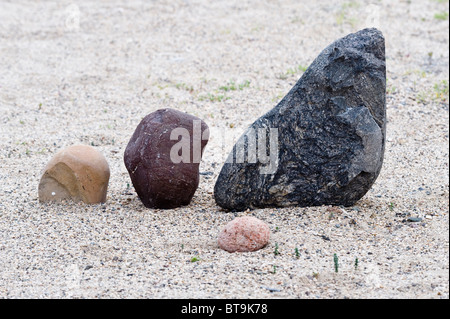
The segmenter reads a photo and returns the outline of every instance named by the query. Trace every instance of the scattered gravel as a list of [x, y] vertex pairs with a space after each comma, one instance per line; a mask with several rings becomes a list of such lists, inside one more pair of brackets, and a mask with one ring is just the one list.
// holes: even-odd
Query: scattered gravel
[[[434, 18], [436, 14], [449, 11], [448, 1], [382, 1], [367, 7], [362, 1], [341, 2], [305, 1], [176, 1], [155, 1], [112, 2], [85, 1], [76, 5], [65, 2], [0, 2], [0, 162], [0, 297], [9, 298], [426, 298], [449, 298], [449, 104], [448, 99], [449, 53], [449, 19]], [[353, 207], [327, 207], [264, 209], [235, 213], [224, 212], [214, 203], [213, 187], [221, 167], [235, 140], [250, 123], [270, 109], [288, 92], [315, 57], [331, 42], [351, 32], [373, 25], [378, 26], [386, 38], [388, 90], [387, 101], [387, 141], [384, 166], [378, 180], [368, 194]], [[211, 136], [200, 166], [200, 184], [190, 206], [171, 210], [146, 209], [136, 195], [123, 162], [123, 153], [133, 131], [145, 115], [164, 107], [176, 108], [202, 118], [211, 128]], [[94, 146], [104, 154], [110, 166], [111, 176], [107, 202], [91, 206], [80, 203], [40, 204], [38, 200], [38, 182], [46, 163], [61, 148], [80, 143]], [[229, 254], [217, 246], [219, 230], [234, 217], [253, 216], [267, 223], [272, 231], [267, 247], [255, 252]], [[334, 273], [333, 254], [339, 257], [339, 273]], [[421, 218], [419, 222], [407, 222], [407, 218]]]

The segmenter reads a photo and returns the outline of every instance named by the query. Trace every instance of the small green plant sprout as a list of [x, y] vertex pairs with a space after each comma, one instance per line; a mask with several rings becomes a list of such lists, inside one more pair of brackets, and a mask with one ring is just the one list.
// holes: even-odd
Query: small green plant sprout
[[333, 257], [334, 263], [334, 268], [336, 273], [338, 273], [339, 264], [338, 261], [338, 257], [336, 253], [335, 253]]
[[435, 83], [433, 87], [428, 88], [428, 90], [419, 92], [416, 96], [416, 100], [420, 103], [423, 104], [427, 104], [431, 102], [438, 103], [448, 103], [449, 99], [449, 84], [448, 80], [442, 80], [441, 82]]
[[195, 256], [191, 258], [190, 261], [191, 263], [196, 262], [197, 262], [201, 259], [197, 256]]
[[357, 257], [356, 256], [354, 263], [355, 272], [357, 270], [359, 263], [359, 261]]
[[275, 254], [275, 256], [280, 254], [279, 249], [278, 243], [275, 243], [274, 256]]
[[299, 72], [305, 72], [307, 68], [308, 67], [301, 64], [296, 67], [292, 68], [289, 68], [284, 74], [280, 74], [278, 77], [279, 79], [284, 80], [288, 79], [288, 77], [296, 75]]
[[250, 82], [249, 80], [245, 80], [245, 81], [237, 85], [235, 82], [236, 81], [231, 80], [226, 85], [219, 87], [219, 90], [226, 91], [224, 92], [240, 90], [242, 91], [244, 88], [248, 88], [250, 86]]
[[227, 85], [219, 87], [219, 89], [225, 91], [225, 92], [232, 91], [238, 90], [237, 89], [236, 85], [234, 81], [229, 81], [227, 84]]
[[387, 94], [392, 95], [396, 93], [397, 92], [397, 88], [393, 85], [389, 86], [388, 86], [386, 90]]
[[437, 12], [434, 16], [435, 19], [440, 20], [447, 20], [449, 17], [449, 13], [444, 11], [438, 13]]
[[443, 80], [440, 82], [435, 84], [434, 86], [435, 100], [437, 100], [441, 102], [444, 102], [449, 100], [449, 83], [447, 80]]
[[211, 102], [216, 102], [214, 101], [221, 102], [224, 100], [227, 100], [231, 98], [227, 97], [223, 96], [225, 95], [220, 95], [220, 94], [215, 96], [215, 95], [208, 94], [208, 97]]
[[394, 206], [395, 207], [393, 202], [390, 202], [389, 205], [389, 210], [392, 211], [394, 210]]
[[178, 83], [174, 85], [176, 86], [175, 87], [179, 90], [184, 90], [190, 92], [191, 94], [194, 90], [193, 86], [189, 86], [185, 83]]
[[276, 274], [277, 268], [277, 266], [275, 265], [273, 265], [273, 272], [271, 273]]
[[286, 73], [286, 74], [281, 73], [278, 75], [278, 79], [285, 80], [289, 77], [286, 75], [290, 73], [288, 73], [289, 71], [289, 69]]
[[305, 72], [306, 71], [308, 67], [303, 65], [299, 65], [298, 68], [300, 71]]
[[296, 70], [291, 68], [290, 68], [286, 71], [286, 75], [288, 76], [290, 75], [294, 75], [296, 74]]
[[284, 93], [279, 93], [279, 94], [275, 96], [272, 98], [272, 102], [277, 102], [281, 100], [284, 96]]
[[206, 96], [203, 95], [198, 97], [200, 98], [197, 98], [201, 101], [209, 100], [211, 102], [222, 102], [223, 100], [227, 100], [231, 98], [224, 95], [218, 94], [220, 95], [216, 95], [209, 93], [208, 92]]
[[422, 104], [427, 104], [429, 101], [429, 97], [427, 93], [422, 91], [420, 92], [416, 95], [416, 97], [417, 101]]
[[386, 82], [386, 93], [389, 94], [395, 94], [397, 92], [397, 88], [391, 83], [389, 82], [391, 82], [387, 77]]
[[239, 85], [239, 90], [243, 90], [244, 88], [248, 88], [250, 85], [250, 81], [246, 80], [242, 83], [240, 84]]
[[297, 259], [300, 258], [300, 253], [298, 248], [296, 246], [295, 251], [295, 255]]

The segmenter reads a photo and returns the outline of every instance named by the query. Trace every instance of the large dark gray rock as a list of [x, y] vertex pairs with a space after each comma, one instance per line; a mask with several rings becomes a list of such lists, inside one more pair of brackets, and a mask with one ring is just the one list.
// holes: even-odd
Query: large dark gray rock
[[[254, 122], [235, 145], [222, 169], [215, 186], [214, 194], [217, 204], [228, 210], [244, 210], [248, 208], [278, 207], [289, 206], [352, 205], [367, 193], [375, 181], [381, 169], [384, 155], [386, 124], [385, 89], [386, 85], [384, 36], [377, 29], [365, 29], [336, 41], [322, 51], [291, 90], [277, 106]], [[255, 145], [258, 151], [254, 153]]]

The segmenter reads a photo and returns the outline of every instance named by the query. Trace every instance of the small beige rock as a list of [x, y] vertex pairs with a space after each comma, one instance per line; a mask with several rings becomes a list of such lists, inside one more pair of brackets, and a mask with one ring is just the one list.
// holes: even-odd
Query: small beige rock
[[50, 201], [60, 201], [66, 199], [71, 199], [75, 201], [82, 201], [89, 204], [105, 202], [110, 174], [109, 166], [104, 156], [97, 150], [91, 146], [83, 145], [75, 145], [59, 151], [49, 162], [45, 168], [39, 184], [39, 199], [41, 202]]
[[266, 223], [254, 217], [247, 216], [236, 218], [228, 223], [222, 230], [219, 235], [218, 240], [219, 247], [224, 250], [231, 252], [248, 252], [255, 251], [264, 247], [269, 242], [270, 234], [270, 228]]

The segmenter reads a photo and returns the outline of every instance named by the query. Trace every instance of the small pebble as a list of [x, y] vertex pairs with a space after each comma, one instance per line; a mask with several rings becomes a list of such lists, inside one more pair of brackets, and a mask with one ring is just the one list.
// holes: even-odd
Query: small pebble
[[248, 216], [236, 218], [228, 223], [222, 230], [219, 235], [218, 242], [220, 248], [229, 252], [249, 252], [258, 250], [266, 246], [269, 241], [270, 235], [270, 228], [266, 223], [254, 217]]

